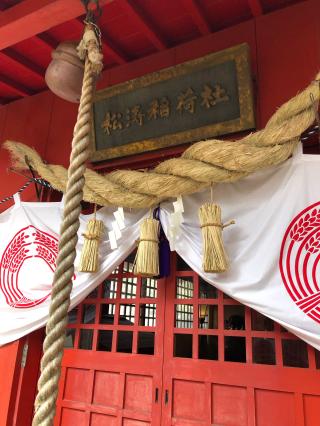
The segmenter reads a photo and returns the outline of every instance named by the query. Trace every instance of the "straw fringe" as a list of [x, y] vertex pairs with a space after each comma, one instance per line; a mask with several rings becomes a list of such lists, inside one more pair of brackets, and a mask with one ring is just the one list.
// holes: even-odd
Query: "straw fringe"
[[84, 238], [84, 243], [82, 251], [80, 260], [79, 271], [84, 272], [97, 272], [99, 268], [99, 242], [104, 230], [104, 224], [102, 220], [98, 220], [94, 219], [88, 221], [87, 228], [87, 233], [83, 234]]
[[205, 272], [213, 273], [218, 273], [226, 271], [228, 269], [229, 263], [227, 255], [224, 248], [222, 237], [222, 230], [226, 227], [234, 223], [234, 221], [231, 221], [223, 226], [221, 219], [221, 210], [220, 206], [212, 203], [206, 203], [199, 208], [199, 217], [202, 234], [203, 244], [203, 261], [202, 265]]
[[140, 228], [140, 238], [136, 256], [134, 270], [134, 274], [139, 275], [145, 277], [154, 277], [159, 275], [159, 221], [151, 218], [147, 218], [141, 223]]

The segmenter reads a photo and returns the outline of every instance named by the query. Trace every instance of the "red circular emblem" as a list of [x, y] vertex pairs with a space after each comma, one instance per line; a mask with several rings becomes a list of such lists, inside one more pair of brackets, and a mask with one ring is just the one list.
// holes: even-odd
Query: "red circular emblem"
[[292, 221], [287, 229], [282, 242], [279, 263], [280, 270], [282, 278], [288, 293], [297, 306], [307, 315], [314, 320], [320, 323], [320, 289], [317, 277], [319, 276], [320, 246], [320, 201], [301, 211]]
[[[27, 286], [32, 286], [34, 282], [41, 280], [41, 276], [49, 277], [45, 268], [49, 268], [53, 275], [56, 265], [56, 259], [58, 251], [58, 239], [54, 236], [42, 231], [33, 226], [29, 226], [20, 230], [13, 238], [7, 246], [1, 258], [0, 273], [0, 288], [8, 305], [17, 308], [28, 308], [40, 304], [48, 298], [51, 292], [51, 283], [46, 284], [48, 290], [44, 296], [34, 299], [29, 295], [24, 294], [23, 281], [27, 283]], [[42, 276], [41, 272], [46, 272]], [[24, 270], [24, 274], [20, 272]]]

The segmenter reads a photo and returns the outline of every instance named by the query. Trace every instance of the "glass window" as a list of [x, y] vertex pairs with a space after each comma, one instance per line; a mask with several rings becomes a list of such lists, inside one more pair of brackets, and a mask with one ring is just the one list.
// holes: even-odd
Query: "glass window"
[[193, 305], [179, 304], [175, 306], [175, 327], [178, 328], [192, 328], [193, 326]]
[[273, 331], [274, 329], [274, 322], [270, 319], [266, 317], [258, 312], [253, 310], [251, 310], [251, 318], [252, 330], [259, 331]]
[[96, 305], [94, 304], [83, 304], [82, 307], [82, 317], [81, 322], [84, 324], [93, 324], [95, 321], [95, 315]]
[[97, 351], [106, 351], [110, 352], [112, 348], [112, 343], [113, 331], [111, 330], [100, 330], [99, 329], [98, 334]]
[[206, 305], [202, 304], [200, 305], [199, 306], [199, 328], [212, 329], [217, 329], [218, 327], [218, 306], [214, 305]]
[[123, 264], [123, 272], [126, 273], [132, 273], [134, 268], [134, 264], [136, 253], [137, 252], [133, 252], [127, 257]]
[[179, 299], [189, 299], [193, 298], [194, 292], [194, 290], [193, 277], [177, 277], [176, 280], [176, 298]]
[[177, 254], [176, 255], [176, 267], [177, 271], [187, 271], [192, 270], [190, 266]]
[[275, 347], [275, 343], [274, 339], [268, 338], [255, 338], [255, 336], [252, 340], [253, 363], [260, 364], [276, 365]]
[[133, 325], [135, 320], [135, 305], [133, 304], [121, 304], [120, 307], [120, 313], [119, 320], [119, 324], [124, 325]]
[[66, 337], [64, 347], [67, 348], [74, 348], [75, 336], [75, 329], [67, 328], [66, 333]]
[[97, 298], [98, 294], [98, 288], [96, 288], [85, 298], [88, 299], [93, 299]]
[[99, 323], [102, 324], [114, 324], [115, 305], [113, 304], [101, 304], [100, 307], [100, 319]]
[[80, 330], [79, 349], [84, 349], [91, 350], [92, 348], [93, 334], [93, 330], [87, 329], [82, 329]]
[[102, 286], [102, 297], [104, 298], [111, 299], [115, 299], [117, 296], [117, 290], [118, 280], [116, 279], [107, 279], [103, 281]]
[[141, 283], [141, 297], [144, 298], [157, 298], [157, 280], [153, 278], [142, 278]]
[[193, 337], [192, 334], [174, 334], [174, 357], [177, 357], [192, 358], [192, 341]]
[[154, 355], [154, 349], [155, 333], [151, 332], [139, 332], [138, 335], [138, 349], [137, 351], [139, 354]]
[[139, 325], [144, 326], [155, 327], [156, 325], [156, 304], [141, 304], [140, 307], [140, 316]]
[[245, 337], [241, 337], [225, 336], [224, 338], [225, 352], [225, 361], [238, 362], [246, 362], [246, 346]]
[[199, 359], [205, 359], [218, 360], [218, 336], [200, 335], [199, 336], [199, 348], [198, 346]]
[[138, 277], [124, 277], [122, 278], [121, 297], [122, 299], [133, 298], [137, 297], [136, 296], [137, 278]]
[[245, 330], [245, 307], [241, 305], [225, 305], [224, 308], [224, 328], [230, 330]]
[[132, 352], [133, 332], [129, 331], [118, 331], [117, 342], [117, 352], [132, 353]]
[[212, 285], [208, 283], [200, 277], [199, 278], [199, 298], [208, 299], [216, 299], [217, 297], [217, 289]]
[[68, 324], [73, 324], [77, 322], [77, 319], [78, 307], [75, 308], [68, 312]]
[[296, 340], [282, 339], [283, 366], [287, 366], [304, 368], [308, 368], [308, 360], [307, 347], [306, 343], [301, 340]]

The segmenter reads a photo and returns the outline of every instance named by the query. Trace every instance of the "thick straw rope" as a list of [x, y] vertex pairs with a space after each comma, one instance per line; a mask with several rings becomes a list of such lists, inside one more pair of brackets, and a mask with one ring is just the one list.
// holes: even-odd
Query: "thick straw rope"
[[[79, 226], [80, 204], [83, 196], [84, 176], [89, 155], [90, 113], [95, 83], [95, 75], [102, 67], [101, 58], [98, 42], [94, 36], [88, 40], [85, 47], [88, 52], [92, 51], [96, 53], [97, 62], [92, 64], [86, 55], [82, 93], [79, 108], [77, 122], [75, 126], [68, 174], [65, 178], [64, 186], [66, 190], [63, 220], [61, 227], [57, 265], [54, 276], [49, 317], [46, 328], [46, 337], [44, 343], [44, 352], [41, 363], [41, 374], [38, 384], [38, 393], [35, 403], [35, 414], [32, 426], [52, 426], [55, 413], [55, 407], [58, 390], [58, 384], [61, 368], [61, 361], [63, 352], [68, 309], [70, 304], [70, 294], [72, 286], [72, 279], [74, 272], [74, 261], [76, 253], [77, 233]], [[90, 28], [89, 24], [86, 29]]]
[[[111, 205], [134, 208], [151, 208], [166, 199], [194, 192], [218, 182], [233, 182], [258, 170], [281, 163], [291, 156], [299, 141], [301, 134], [315, 121], [317, 107], [319, 99], [320, 72], [307, 88], [279, 108], [271, 118], [264, 129], [248, 135], [242, 139], [236, 141], [218, 140], [212, 140], [202, 141], [194, 144], [183, 153], [181, 157], [168, 160], [161, 163], [151, 171], [144, 171], [120, 170], [104, 175], [98, 174], [87, 168], [85, 175], [86, 181], [84, 188], [84, 200], [101, 205]], [[25, 156], [34, 169], [56, 189], [64, 192], [67, 179], [67, 172], [62, 166], [45, 164], [37, 153], [32, 149], [20, 143], [7, 141], [4, 146], [10, 151], [15, 160], [15, 166], [19, 168], [26, 168]]]

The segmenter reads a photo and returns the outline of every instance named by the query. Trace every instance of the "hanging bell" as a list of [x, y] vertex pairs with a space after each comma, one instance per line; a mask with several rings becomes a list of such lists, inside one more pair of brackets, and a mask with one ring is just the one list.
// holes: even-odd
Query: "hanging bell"
[[74, 103], [79, 103], [81, 94], [82, 83], [84, 72], [84, 64], [80, 59], [76, 48], [77, 48], [78, 43], [69, 41], [60, 43], [52, 53], [52, 60], [46, 71], [45, 80], [50, 90], [55, 94], [61, 98]]

